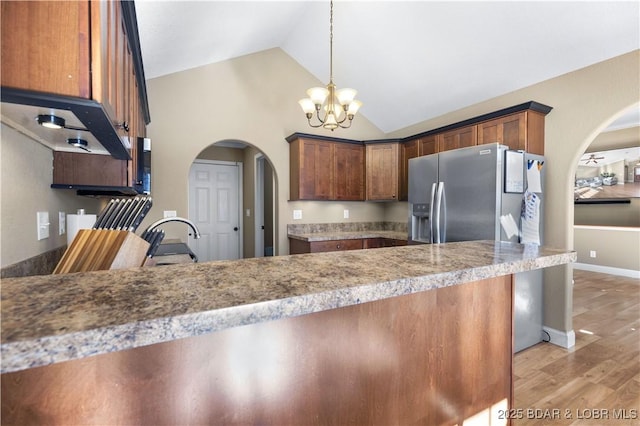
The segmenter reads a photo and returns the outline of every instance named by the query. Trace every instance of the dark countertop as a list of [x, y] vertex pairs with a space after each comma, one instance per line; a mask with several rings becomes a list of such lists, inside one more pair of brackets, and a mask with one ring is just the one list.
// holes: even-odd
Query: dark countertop
[[412, 246], [260, 258], [82, 273], [2, 279], [1, 292], [1, 369], [3, 373], [214, 332], [233, 327], [290, 317], [460, 284], [471, 281], [574, 262], [576, 258], [575, 252], [493, 241], [470, 242]]

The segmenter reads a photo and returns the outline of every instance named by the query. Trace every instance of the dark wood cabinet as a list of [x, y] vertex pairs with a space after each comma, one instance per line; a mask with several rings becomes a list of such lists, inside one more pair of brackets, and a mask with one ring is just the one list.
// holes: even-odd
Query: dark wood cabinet
[[290, 254], [298, 254], [348, 250], [367, 249], [401, 246], [407, 245], [407, 240], [399, 240], [387, 238], [372, 238], [322, 241], [304, 241], [293, 238], [289, 238], [290, 248]]
[[364, 200], [364, 148], [363, 144], [337, 142], [301, 137], [296, 137], [290, 141], [290, 200], [347, 200], [360, 201]]
[[330, 200], [332, 195], [331, 191], [332, 179], [332, 143], [309, 139], [300, 138], [290, 143], [290, 200]]
[[368, 238], [363, 240], [363, 248], [366, 249], [381, 248], [390, 247], [394, 247], [407, 245], [407, 240], [401, 240], [386, 238]]
[[363, 239], [334, 240], [324, 241], [313, 241], [311, 242], [290, 238], [290, 254], [316, 253], [321, 252], [339, 251], [363, 249]]
[[524, 150], [531, 153], [544, 155], [544, 117], [551, 111], [551, 107], [531, 101], [526, 103], [503, 109], [402, 139], [369, 140], [363, 142], [296, 133], [286, 138], [290, 144], [291, 200], [334, 200], [403, 201], [408, 199], [408, 163], [411, 158], [486, 143], [498, 142], [515, 150]]
[[544, 155], [544, 114], [529, 110], [483, 122], [478, 124], [478, 144], [484, 144], [496, 142], [505, 145], [514, 150], [522, 150], [530, 153]]
[[334, 190], [333, 199], [338, 200], [345, 200], [360, 201], [364, 200], [365, 182], [364, 183], [365, 176], [364, 167], [365, 161], [364, 157], [365, 153], [363, 145], [344, 143], [333, 143], [333, 182], [332, 186]]
[[396, 142], [390, 143], [376, 143], [366, 145], [366, 155], [365, 159], [366, 167], [366, 200], [377, 201], [397, 201], [399, 197], [400, 185], [399, 181], [400, 157], [400, 143]]
[[81, 186], [122, 187], [126, 187], [130, 186], [128, 182], [128, 162], [125, 160], [119, 160], [107, 155], [89, 154], [59, 151], [55, 151], [53, 157], [53, 184], [72, 187]]
[[441, 152], [454, 149], [473, 146], [477, 144], [477, 125], [472, 125], [448, 131], [438, 135], [438, 152]]
[[[131, 161], [127, 164], [128, 176], [136, 177], [137, 137], [146, 137], [146, 126], [149, 121], [145, 82], [132, 2], [110, 1], [86, 1], [72, 1], [2, 2], [2, 73], [0, 78], [4, 102], [49, 108], [53, 111], [62, 109], [71, 111], [107, 150], [117, 159]], [[132, 187], [135, 183], [131, 177], [125, 185]], [[95, 161], [87, 157], [86, 169]], [[59, 171], [58, 175], [68, 175], [68, 170]], [[75, 175], [84, 175], [80, 169]], [[73, 162], [80, 165], [81, 159]]]
[[437, 147], [437, 135], [430, 135], [406, 141], [402, 144], [401, 153], [402, 158], [400, 163], [399, 180], [399, 201], [405, 201], [408, 199], [408, 165], [409, 159], [421, 156], [433, 154], [438, 152]]

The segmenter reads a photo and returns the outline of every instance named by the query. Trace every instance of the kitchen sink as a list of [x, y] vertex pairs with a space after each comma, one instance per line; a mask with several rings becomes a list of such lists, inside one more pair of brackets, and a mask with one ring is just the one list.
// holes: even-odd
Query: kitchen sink
[[[197, 262], [198, 260], [196, 255], [190, 249], [187, 244], [183, 243], [167, 243], [163, 244], [160, 244], [153, 257], [158, 258], [163, 256], [178, 255], [189, 255], [193, 262]], [[155, 259], [158, 261], [157, 265], [161, 265], [162, 263], [161, 259]]]

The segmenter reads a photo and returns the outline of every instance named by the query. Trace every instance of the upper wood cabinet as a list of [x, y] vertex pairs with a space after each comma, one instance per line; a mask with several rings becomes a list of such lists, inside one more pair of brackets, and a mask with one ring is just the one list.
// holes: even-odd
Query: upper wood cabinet
[[365, 150], [363, 145], [346, 143], [333, 143], [333, 168], [332, 172], [333, 176], [333, 199], [338, 200], [351, 200], [360, 201], [364, 200], [365, 194], [365, 173], [364, 169], [365, 159]]
[[53, 157], [53, 184], [58, 186], [81, 187], [87, 186], [88, 187], [129, 187], [128, 180], [127, 161], [119, 160], [107, 155], [88, 154], [80, 153], [59, 151], [55, 151]]
[[478, 124], [478, 144], [484, 144], [496, 142], [505, 145], [514, 150], [522, 150], [530, 153], [544, 155], [544, 115], [535, 111], [528, 110], [514, 114], [498, 118]]
[[399, 180], [400, 160], [400, 142], [393, 142], [391, 143], [375, 143], [366, 145], [366, 154], [365, 158], [366, 168], [366, 200], [377, 201], [395, 201], [399, 199], [400, 184]]
[[327, 200], [331, 199], [332, 172], [332, 143], [311, 139], [299, 138], [290, 143], [290, 200]]
[[289, 139], [290, 145], [290, 200], [347, 200], [360, 201], [364, 200], [364, 145], [356, 143], [328, 141], [317, 138], [299, 137], [294, 135]]
[[115, 159], [128, 160], [132, 157], [123, 139], [128, 137], [133, 148], [137, 137], [144, 136], [149, 117], [145, 83], [133, 2], [121, 1], [67, 1], [1, 2], [1, 53], [2, 73], [0, 79], [2, 87], [2, 102], [71, 111]]
[[408, 165], [409, 159], [421, 156], [437, 153], [437, 135], [431, 135], [413, 139], [412, 139], [401, 144], [401, 157], [399, 176], [399, 200], [404, 201], [408, 200]]
[[466, 147], [475, 146], [477, 143], [477, 125], [472, 125], [451, 130], [437, 135], [438, 137], [438, 152], [439, 152]]

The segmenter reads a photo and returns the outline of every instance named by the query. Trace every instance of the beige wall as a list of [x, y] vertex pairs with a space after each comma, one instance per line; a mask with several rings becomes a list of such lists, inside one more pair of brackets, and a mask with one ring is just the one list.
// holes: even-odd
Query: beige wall
[[[577, 262], [584, 264], [601, 266], [620, 269], [630, 271], [634, 271], [640, 275], [640, 228], [610, 227], [588, 226], [575, 226], [575, 249], [577, 253]], [[593, 259], [590, 255], [590, 251], [595, 251], [596, 257]]]
[[[88, 214], [97, 214], [100, 210], [100, 201], [91, 198], [75, 196], [75, 190], [51, 189], [53, 156], [51, 149], [2, 124], [0, 152], [1, 169], [0, 242], [1, 246], [0, 267], [5, 267], [48, 251], [66, 245], [66, 235], [59, 236], [58, 211], [75, 214], [78, 208], [84, 208]], [[37, 241], [36, 215], [37, 211], [48, 211], [50, 220], [50, 237]]]

